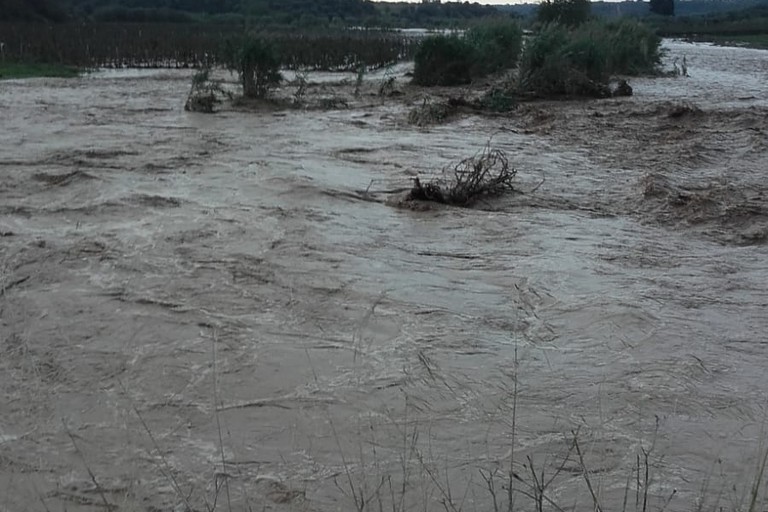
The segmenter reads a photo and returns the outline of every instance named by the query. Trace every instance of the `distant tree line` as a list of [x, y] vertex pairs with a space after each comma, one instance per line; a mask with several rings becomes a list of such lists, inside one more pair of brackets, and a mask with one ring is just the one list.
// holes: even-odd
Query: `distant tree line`
[[51, 0], [0, 0], [0, 21], [62, 21], [66, 19], [68, 14], [66, 8]]
[[249, 19], [263, 25], [348, 25], [352, 24], [369, 25], [429, 26], [464, 21], [470, 19], [498, 15], [499, 11], [495, 7], [460, 1], [418, 4], [406, 3], [375, 3], [370, 0], [0, 0], [0, 21], [40, 21], [57, 22], [69, 20], [82, 20], [112, 22], [183, 22], [221, 20], [230, 23]]
[[673, 16], [675, 13], [675, 7], [674, 0], [650, 0], [650, 12], [655, 14], [667, 16]]

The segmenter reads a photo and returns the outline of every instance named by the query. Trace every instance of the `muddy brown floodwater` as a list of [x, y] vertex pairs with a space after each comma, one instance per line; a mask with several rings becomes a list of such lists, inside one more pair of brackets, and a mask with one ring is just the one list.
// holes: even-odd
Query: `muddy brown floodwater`
[[[535, 510], [536, 481], [544, 470], [543, 509], [594, 510], [587, 479], [604, 510], [635, 510], [678, 510], [744, 507], [766, 436], [768, 376], [768, 205], [768, 52], [668, 42], [669, 59], [687, 57], [690, 78], [633, 79], [634, 98], [525, 104], [509, 115], [485, 117], [466, 112], [441, 125], [421, 129], [407, 124], [407, 112], [424, 97], [399, 74], [400, 98], [372, 96], [384, 75], [371, 74], [361, 99], [350, 97], [354, 76], [315, 76], [308, 95], [346, 95], [351, 108], [237, 111], [226, 108], [213, 116], [182, 111], [190, 80], [189, 72], [101, 72], [75, 80], [23, 80], [0, 82], [0, 511], [169, 510], [493, 510], [493, 493], [505, 511], [509, 462], [513, 460], [516, 508]], [[397, 209], [387, 192], [481, 150], [490, 137], [518, 169], [519, 192], [473, 208]], [[571, 449], [575, 431], [583, 460]]]

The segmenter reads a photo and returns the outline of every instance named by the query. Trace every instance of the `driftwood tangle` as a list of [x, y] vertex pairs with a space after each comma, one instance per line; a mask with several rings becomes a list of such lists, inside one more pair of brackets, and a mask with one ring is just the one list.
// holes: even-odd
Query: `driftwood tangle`
[[[459, 206], [468, 206], [476, 200], [482, 197], [499, 195], [514, 190], [513, 183], [517, 171], [509, 166], [508, 159], [504, 151], [486, 146], [482, 151], [471, 157], [462, 160], [453, 167], [452, 176], [447, 180], [436, 179], [423, 184], [418, 177], [414, 179], [414, 185], [407, 197], [408, 200], [423, 200]], [[451, 174], [446, 168], [444, 174]]]

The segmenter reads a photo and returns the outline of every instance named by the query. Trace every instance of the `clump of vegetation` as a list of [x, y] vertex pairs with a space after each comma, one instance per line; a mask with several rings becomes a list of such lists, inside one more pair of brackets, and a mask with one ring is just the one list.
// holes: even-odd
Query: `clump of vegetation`
[[185, 105], [185, 110], [190, 111], [206, 113], [213, 113], [216, 104], [220, 103], [219, 95], [230, 96], [228, 92], [223, 89], [220, 82], [211, 79], [210, 72], [210, 68], [203, 68], [193, 76], [192, 83]]
[[476, 58], [473, 76], [481, 76], [513, 68], [517, 66], [519, 56], [522, 48], [523, 34], [522, 28], [517, 22], [496, 20], [479, 25], [468, 30], [465, 37], [475, 50]]
[[408, 123], [421, 127], [444, 122], [455, 113], [455, 108], [448, 104], [444, 103], [435, 103], [425, 98], [422, 104], [409, 112], [408, 119]]
[[353, 95], [357, 98], [360, 96], [362, 87], [364, 80], [366, 72], [366, 66], [363, 64], [359, 64], [357, 68], [356, 75], [355, 87]]
[[297, 88], [294, 92], [292, 100], [294, 105], [300, 105], [304, 102], [304, 98], [306, 94], [307, 90], [309, 86], [308, 73], [306, 70], [298, 70], [295, 74], [295, 78], [293, 84]]
[[494, 112], [508, 112], [514, 109], [517, 105], [517, 100], [510, 92], [502, 88], [493, 88], [478, 100], [478, 107], [482, 110]]
[[425, 86], [446, 86], [468, 84], [474, 78], [482, 77], [492, 73], [516, 67], [522, 46], [522, 30], [517, 22], [495, 21], [471, 28], [464, 37], [453, 35], [441, 35], [428, 37], [421, 44], [415, 55], [414, 84]]
[[543, 24], [558, 23], [571, 26], [575, 26], [584, 23], [590, 18], [591, 12], [591, 5], [589, 0], [544, 0], [540, 3], [536, 12], [536, 16], [538, 21]]
[[396, 77], [393, 73], [392, 68], [388, 68], [385, 72], [383, 78], [379, 84], [378, 93], [379, 96], [384, 96], [388, 97], [400, 95], [403, 93], [396, 88]]
[[656, 72], [661, 59], [660, 39], [650, 28], [638, 22], [627, 20], [609, 22], [597, 21], [573, 28], [558, 24], [545, 25], [526, 45], [521, 60], [518, 87], [518, 92], [536, 96], [573, 96], [606, 97], [612, 94], [607, 82], [614, 75], [636, 75]]
[[458, 85], [470, 83], [472, 76], [471, 71], [474, 64], [474, 48], [466, 39], [453, 35], [448, 36], [442, 35], [428, 37], [424, 39], [415, 55], [414, 72], [413, 80], [415, 84], [425, 86], [445, 86]]
[[603, 73], [601, 69], [596, 69], [600, 63], [604, 61], [604, 56], [597, 53], [602, 49], [585, 40], [575, 41], [572, 34], [564, 25], [552, 24], [544, 27], [532, 38], [527, 43], [522, 55], [518, 80], [517, 92], [538, 96], [577, 95], [596, 96], [605, 96], [604, 89], [589, 76]]
[[280, 58], [272, 45], [264, 39], [252, 37], [247, 37], [238, 45], [231, 49], [228, 64], [229, 69], [238, 73], [242, 84], [244, 97], [262, 99], [266, 97], [270, 90], [277, 86], [282, 78], [280, 74]]
[[517, 171], [509, 165], [508, 159], [504, 151], [486, 146], [482, 151], [471, 157], [463, 159], [450, 170], [446, 169], [442, 172], [452, 175], [447, 179], [438, 179], [422, 184], [418, 177], [414, 179], [414, 186], [407, 196], [406, 200], [424, 200], [459, 206], [469, 206], [478, 199], [485, 197], [498, 195], [514, 190], [513, 183]]
[[607, 48], [607, 54], [608, 60], [607, 71], [611, 74], [633, 75], [650, 74], [656, 72], [661, 61], [661, 39], [652, 28], [643, 23], [628, 19], [622, 19], [608, 22], [594, 22], [585, 26], [584, 30], [592, 34], [592, 37], [603, 41]]

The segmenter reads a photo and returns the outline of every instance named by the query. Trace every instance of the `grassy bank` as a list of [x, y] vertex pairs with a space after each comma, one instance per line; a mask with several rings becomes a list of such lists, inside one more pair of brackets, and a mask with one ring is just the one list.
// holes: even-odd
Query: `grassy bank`
[[657, 20], [657, 29], [660, 36], [667, 37], [684, 38], [698, 41], [713, 42], [720, 45], [739, 46], [755, 48], [768, 48], [768, 4], [741, 10], [697, 16], [681, 17], [668, 20]]
[[72, 78], [80, 75], [82, 71], [78, 68], [56, 64], [26, 63], [0, 63], [0, 79], [11, 79], [41, 77], [49, 77]]
[[745, 34], [743, 35], [710, 35], [691, 38], [697, 41], [713, 42], [718, 45], [725, 46], [734, 46], [759, 49], [768, 49], [768, 34]]

